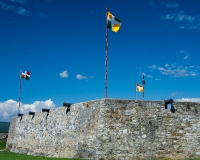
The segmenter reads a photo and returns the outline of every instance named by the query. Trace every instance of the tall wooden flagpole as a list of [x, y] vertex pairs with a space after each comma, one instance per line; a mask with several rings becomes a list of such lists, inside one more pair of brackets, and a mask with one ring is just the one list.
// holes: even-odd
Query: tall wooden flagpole
[[22, 85], [21, 75], [22, 71], [22, 66], [20, 69], [20, 87], [18, 97], [19, 104], [18, 109], [18, 116], [20, 113], [20, 97]]
[[105, 80], [105, 98], [109, 97], [108, 96], [108, 29], [107, 25], [108, 23], [107, 18], [108, 10], [108, 6], [106, 6], [106, 59], [105, 63], [106, 67]]

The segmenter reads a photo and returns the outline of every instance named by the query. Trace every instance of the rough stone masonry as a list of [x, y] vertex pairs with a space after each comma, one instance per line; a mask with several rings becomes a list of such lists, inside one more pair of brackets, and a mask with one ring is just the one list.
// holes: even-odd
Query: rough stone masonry
[[200, 104], [188, 102], [175, 102], [173, 105], [176, 111], [172, 113], [169, 109], [165, 109], [163, 102], [155, 101], [138, 101], [130, 100], [108, 99], [100, 99], [71, 105], [70, 112], [66, 113], [66, 107], [55, 108], [50, 110], [49, 115], [45, 112], [36, 112], [34, 116], [26, 114], [22, 118], [18, 117], [12, 118], [10, 126], [6, 149], [12, 152], [28, 154], [29, 155], [41, 155], [49, 157], [76, 157], [78, 158], [103, 160], [112, 159], [120, 160], [155, 159], [169, 158], [173, 159], [190, 158], [195, 158], [200, 157]]

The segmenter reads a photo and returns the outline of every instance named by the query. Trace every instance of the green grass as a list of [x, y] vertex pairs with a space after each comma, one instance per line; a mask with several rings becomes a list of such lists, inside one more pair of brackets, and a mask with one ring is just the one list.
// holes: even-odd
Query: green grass
[[[64, 158], [50, 158], [38, 156], [32, 156], [23, 154], [19, 154], [11, 152], [5, 151], [1, 151], [0, 154], [1, 159], [4, 160], [80, 160], [82, 159], [78, 159], [72, 158], [74, 159]], [[0, 150], [5, 149], [6, 145], [6, 141], [0, 141]]]
[[2, 160], [81, 160], [79, 159], [74, 159], [76, 158], [71, 159], [67, 158], [50, 158], [37, 156], [33, 156], [21, 154], [14, 153], [5, 151], [1, 152], [0, 151], [0, 156]]
[[[84, 159], [71, 158], [73, 159], [67, 158], [50, 158], [37, 156], [33, 156], [21, 154], [14, 153], [6, 151], [2, 151], [1, 153], [0, 151], [0, 159], [5, 160], [82, 160]], [[197, 159], [184, 159], [187, 160], [200, 160], [199, 158], [195, 158]], [[167, 160], [166, 158], [165, 160]]]
[[0, 150], [5, 149], [6, 145], [6, 141], [0, 141]]
[[[33, 156], [21, 154], [14, 153], [5, 151], [1, 151], [3, 152], [0, 152], [0, 159], [5, 160], [82, 160], [84, 159], [80, 159], [72, 158], [74, 159], [66, 158], [50, 158], [37, 156]], [[195, 159], [184, 159], [187, 160], [200, 160], [199, 158]], [[166, 158], [165, 160], [167, 160]]]

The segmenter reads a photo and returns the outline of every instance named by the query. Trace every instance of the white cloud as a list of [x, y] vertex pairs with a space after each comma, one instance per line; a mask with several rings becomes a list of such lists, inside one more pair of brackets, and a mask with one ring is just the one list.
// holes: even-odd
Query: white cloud
[[29, 16], [30, 14], [31, 13], [27, 10], [21, 7], [20, 7], [15, 11], [20, 15], [22, 15]]
[[6, 10], [10, 9], [17, 13], [17, 14], [22, 15], [29, 16], [30, 15], [30, 11], [29, 11], [24, 8], [20, 7], [16, 8], [15, 6], [8, 5], [3, 2], [0, 1], [0, 8], [4, 10]]
[[179, 99], [174, 100], [176, 101], [181, 102], [200, 102], [200, 98], [183, 98]]
[[181, 50], [180, 53], [185, 54], [187, 54], [187, 52], [183, 50]]
[[166, 15], [161, 18], [163, 20], [174, 20], [174, 22], [178, 23], [179, 27], [179, 28], [184, 29], [200, 29], [200, 16], [197, 15], [197, 16], [188, 15], [183, 12], [185, 11], [179, 11], [177, 12], [176, 10], [176, 12], [169, 14]]
[[[0, 121], [4, 121], [6, 122], [10, 121], [10, 120], [13, 116], [17, 116], [18, 112], [18, 102], [11, 99], [4, 102], [0, 102]], [[42, 110], [42, 108], [54, 108], [55, 106], [55, 105], [51, 99], [44, 101], [36, 101], [32, 104], [25, 104], [21, 103], [20, 106], [20, 113], [25, 114], [26, 114], [30, 111], [37, 112]]]
[[165, 68], [160, 67], [156, 68], [161, 71], [166, 69], [163, 69]]
[[183, 59], [185, 60], [189, 59], [190, 53], [189, 55], [186, 51], [182, 50], [179, 52], [184, 55]]
[[80, 80], [83, 79], [89, 79], [87, 77], [80, 74], [78, 74], [77, 73], [76, 78]]
[[27, 3], [28, 0], [9, 0], [16, 3], [24, 4], [22, 3]]
[[170, 20], [175, 19], [173, 18], [177, 15], [175, 14], [168, 14], [162, 18], [164, 19], [162, 20]]
[[198, 73], [194, 72], [195, 71], [190, 71], [190, 75], [193, 76], [198, 76]]
[[179, 96], [183, 94], [183, 92], [175, 92], [171, 93], [171, 96], [175, 96], [179, 95]]
[[157, 65], [153, 65], [148, 68], [154, 69], [158, 68], [155, 66]]
[[157, 81], [162, 80], [159, 78], [154, 79]]
[[171, 96], [174, 96], [178, 93], [176, 92], [172, 93], [171, 92]]
[[175, 70], [169, 69], [163, 69], [165, 70], [161, 71], [162, 74], [167, 75], [173, 75], [175, 77], [183, 77], [190, 76], [194, 76], [194, 74], [190, 74], [190, 72], [189, 72], [185, 69], [173, 69]]
[[0, 1], [0, 8], [4, 10], [13, 9], [16, 7], [8, 5], [3, 2]]
[[175, 68], [176, 67], [175, 64], [170, 65]]
[[165, 63], [165, 67], [168, 67], [170, 65], [166, 64]]
[[187, 60], [188, 58], [188, 56], [185, 56], [183, 59]]
[[149, 78], [153, 78], [153, 76], [151, 75], [145, 75]]
[[148, 68], [153, 69], [160, 71], [160, 73], [162, 73], [164, 75], [169, 75], [175, 77], [182, 77], [193, 76], [197, 76], [199, 75], [198, 70], [192, 70], [190, 69], [195, 69], [195, 66], [194, 68], [190, 67], [185, 66], [187, 67], [179, 66], [177, 67], [173, 64], [171, 64], [171, 68], [169, 65], [165, 65], [165, 67], [159, 67], [158, 65], [158, 67], [155, 65], [153, 65]]
[[64, 71], [60, 73], [60, 77], [64, 78], [68, 78], [69, 77], [68, 72], [66, 69], [65, 71]]

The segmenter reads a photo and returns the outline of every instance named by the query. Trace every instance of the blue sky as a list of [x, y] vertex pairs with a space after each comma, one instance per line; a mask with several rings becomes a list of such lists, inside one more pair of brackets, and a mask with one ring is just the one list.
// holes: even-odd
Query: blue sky
[[[19, 80], [20, 65], [24, 69], [30, 71], [31, 75], [30, 81], [22, 80], [21, 107], [21, 112], [26, 113], [29, 111], [39, 111], [43, 108], [61, 107], [63, 102], [75, 103], [104, 98], [105, 96], [105, 58], [106, 4], [111, 13], [122, 21], [122, 25], [118, 33], [108, 30], [109, 42], [109, 66], [108, 89], [108, 98], [134, 99], [135, 91], [135, 82], [141, 83], [142, 72], [144, 72], [146, 81], [145, 90], [145, 100], [159, 100], [172, 98], [178, 101], [193, 101], [200, 102], [200, 86], [199, 81], [200, 65], [199, 61], [200, 55], [200, 49], [199, 45], [200, 37], [200, 2], [197, 0], [129, 0], [122, 1], [102, 0], [0, 0], [0, 65], [1, 69], [0, 98], [0, 121], [9, 121], [11, 117], [17, 114], [19, 85], [20, 79]], [[137, 92], [137, 98], [142, 100], [142, 94]]]

